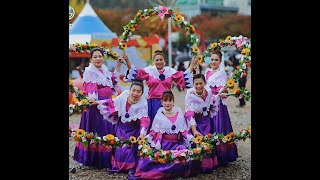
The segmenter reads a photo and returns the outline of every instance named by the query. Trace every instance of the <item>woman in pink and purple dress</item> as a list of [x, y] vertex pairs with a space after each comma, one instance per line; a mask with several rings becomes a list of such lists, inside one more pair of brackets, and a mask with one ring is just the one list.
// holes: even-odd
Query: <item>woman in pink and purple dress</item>
[[[157, 149], [168, 150], [183, 150], [188, 148], [191, 144], [193, 137], [189, 131], [189, 128], [184, 117], [184, 115], [179, 107], [174, 107], [174, 97], [171, 91], [164, 91], [161, 101], [163, 107], [159, 108], [153, 122], [150, 132], [146, 137], [147, 140], [153, 148]], [[191, 160], [186, 163], [176, 162], [171, 162], [161, 163], [155, 162], [147, 158], [140, 158], [134, 176], [129, 176], [129, 179], [164, 179], [178, 177], [187, 177], [199, 173], [200, 169], [199, 169], [201, 162], [198, 160]]]
[[[207, 85], [211, 90], [213, 95], [217, 95], [219, 105], [219, 109], [215, 117], [213, 122], [214, 132], [225, 135], [233, 131], [232, 125], [228, 111], [226, 101], [226, 97], [227, 89], [225, 88], [227, 79], [227, 75], [224, 69], [224, 62], [222, 62], [222, 55], [220, 51], [216, 51], [211, 54], [210, 68], [207, 68], [205, 72], [205, 77], [207, 81]], [[216, 152], [218, 159], [218, 166], [224, 166], [229, 162], [233, 162], [238, 158], [237, 147], [235, 143], [227, 144], [221, 144], [216, 146]]]
[[[112, 124], [104, 119], [100, 113], [97, 107], [97, 101], [105, 99], [110, 99], [112, 95], [116, 93], [119, 87], [119, 74], [121, 63], [119, 60], [116, 65], [116, 69], [114, 73], [109, 71], [107, 66], [104, 63], [103, 57], [104, 55], [103, 51], [99, 48], [93, 48], [90, 53], [90, 65], [86, 67], [83, 76], [83, 92], [87, 94], [87, 98], [91, 104], [87, 109], [82, 115], [79, 128], [87, 132], [91, 132], [96, 133], [101, 137], [107, 134], [114, 134], [114, 128]], [[74, 154], [74, 160], [86, 166], [90, 166], [98, 169], [107, 168], [111, 168], [112, 148], [107, 148], [100, 143], [96, 148], [92, 143], [88, 147], [84, 147], [81, 143], [77, 143]]]
[[[150, 121], [148, 115], [148, 109], [147, 102], [146, 98], [142, 97], [144, 89], [142, 80], [136, 80], [131, 84], [130, 90], [123, 91], [120, 95], [113, 99], [109, 99], [104, 101], [99, 101], [98, 107], [100, 111], [103, 115], [105, 119], [109, 121], [113, 124], [115, 124], [115, 136], [118, 138], [129, 139], [132, 135], [137, 139], [144, 139], [148, 128], [150, 124]], [[115, 154], [112, 159], [112, 168], [108, 171], [109, 173], [128, 172], [131, 174], [133, 174], [138, 162], [138, 158], [137, 154], [138, 148], [137, 143], [131, 147], [127, 146], [120, 148], [115, 148]]]
[[[195, 137], [199, 135], [205, 136], [205, 135], [214, 133], [213, 119], [216, 114], [218, 107], [215, 94], [213, 96], [210, 87], [205, 87], [206, 83], [205, 78], [203, 74], [197, 74], [193, 76], [193, 88], [188, 89], [185, 98], [185, 116], [188, 124], [191, 128], [192, 132]], [[214, 169], [218, 168], [218, 161], [214, 149], [211, 156], [207, 155], [202, 159], [201, 165], [202, 169], [202, 173], [212, 173]]]
[[122, 57], [126, 60], [128, 70], [126, 76], [124, 77], [124, 81], [130, 82], [137, 78], [144, 80], [146, 80], [147, 85], [149, 89], [148, 92], [148, 114], [150, 119], [150, 123], [152, 124], [154, 117], [158, 110], [161, 106], [161, 97], [163, 92], [171, 89], [173, 81], [181, 88], [189, 87], [188, 88], [192, 87], [192, 76], [190, 72], [192, 72], [193, 68], [197, 61], [192, 61], [190, 67], [185, 71], [177, 71], [170, 67], [165, 67], [165, 60], [162, 51], [155, 51], [153, 56], [153, 60], [154, 66], [149, 66], [143, 69], [134, 67], [131, 67], [131, 64], [127, 57], [125, 56]]

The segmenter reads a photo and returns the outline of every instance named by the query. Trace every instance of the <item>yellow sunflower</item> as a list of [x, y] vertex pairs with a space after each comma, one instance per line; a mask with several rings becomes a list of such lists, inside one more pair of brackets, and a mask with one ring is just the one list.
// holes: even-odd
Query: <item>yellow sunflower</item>
[[157, 161], [162, 164], [166, 163], [166, 159], [164, 158], [158, 158], [158, 160]]
[[75, 43], [75, 46], [79, 48], [80, 46], [81, 48], [81, 44], [79, 43]]
[[228, 88], [230, 88], [234, 87], [234, 83], [235, 83], [233, 79], [229, 79], [226, 84], [227, 84]]
[[69, 80], [69, 85], [73, 85], [73, 81], [71, 80]]
[[197, 57], [197, 61], [199, 64], [203, 64], [204, 63], [203, 56], [202, 55], [198, 55]]
[[120, 45], [120, 49], [126, 50], [127, 46], [127, 44], [125, 43], [121, 43]]
[[87, 104], [88, 102], [88, 100], [86, 99], [82, 99], [80, 102], [83, 104]]
[[225, 42], [229, 42], [231, 38], [231, 36], [227, 36], [225, 40]]
[[180, 24], [182, 21], [182, 16], [179, 14], [178, 13], [175, 17], [175, 20]]
[[194, 142], [197, 144], [203, 143], [202, 142], [202, 136], [196, 136], [198, 137], [194, 138]]
[[189, 32], [190, 30], [190, 28], [189, 27], [185, 27], [186, 32]]
[[137, 142], [136, 137], [132, 136], [131, 135], [129, 139], [132, 144], [136, 143]]
[[92, 47], [96, 47], [99, 46], [95, 43], [91, 43], [90, 46]]
[[145, 15], [141, 15], [140, 18], [141, 21], [145, 19], [147, 17]]
[[146, 140], [142, 139], [138, 141], [138, 144], [141, 145], [145, 143], [145, 141]]
[[192, 32], [195, 32], [195, 29], [193, 25], [190, 25], [190, 26], [192, 30]]
[[192, 48], [192, 52], [197, 53], [200, 51], [198, 47], [197, 46], [193, 46]]
[[82, 129], [78, 129], [76, 132], [76, 137], [80, 138], [84, 136], [85, 131]]
[[114, 140], [114, 135], [110, 134], [108, 134], [105, 136], [108, 141], [113, 140]]
[[133, 32], [135, 31], [135, 27], [132, 25], [128, 28]]
[[226, 134], [228, 135], [224, 136], [224, 138], [226, 141], [230, 141], [232, 138], [230, 134]]
[[118, 56], [117, 52], [112, 52], [111, 55], [113, 58], [117, 58]]
[[215, 42], [216, 43], [211, 43], [210, 46], [213, 50], [214, 49], [216, 48], [218, 44]]
[[210, 144], [208, 143], [204, 143], [205, 148], [206, 147], [210, 147]]

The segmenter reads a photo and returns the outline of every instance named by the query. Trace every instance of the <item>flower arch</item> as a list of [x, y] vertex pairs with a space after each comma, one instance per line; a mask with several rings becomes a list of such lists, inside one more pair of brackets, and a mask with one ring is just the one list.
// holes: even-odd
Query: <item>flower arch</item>
[[[191, 48], [198, 49], [199, 53], [199, 49], [197, 45], [198, 40], [196, 34], [195, 36], [196, 31], [193, 25], [191, 25], [189, 21], [186, 21], [184, 17], [181, 14], [174, 12], [170, 9], [168, 9], [164, 6], [159, 6], [157, 7], [151, 8], [149, 9], [139, 10], [135, 16], [134, 19], [130, 20], [128, 24], [123, 27], [124, 31], [119, 39], [119, 49], [123, 50], [125, 53], [125, 51], [127, 47], [127, 43], [130, 37], [133, 33], [138, 27], [140, 22], [141, 22], [151, 17], [155, 16], [159, 16], [161, 19], [166, 18], [171, 18], [178, 24], [179, 28], [183, 30], [187, 33], [189, 38], [192, 45]], [[195, 55], [197, 54], [192, 54]]]
[[[241, 35], [237, 37], [227, 36], [225, 40], [223, 41], [211, 43], [208, 48], [203, 54], [203, 59], [202, 63], [210, 64], [210, 56], [212, 52], [216, 51], [229, 46], [235, 46], [241, 53], [240, 59], [239, 62], [240, 63], [238, 67], [234, 70], [232, 77], [227, 81], [226, 86], [228, 88], [231, 90], [234, 86], [234, 83], [238, 81], [240, 78], [245, 77], [247, 76], [246, 71], [247, 68], [250, 67], [251, 63], [251, 44], [249, 39]], [[249, 91], [243, 88], [238, 88], [232, 93], [228, 95], [232, 95], [236, 97], [245, 98], [245, 100], [249, 101], [251, 97], [251, 95]]]

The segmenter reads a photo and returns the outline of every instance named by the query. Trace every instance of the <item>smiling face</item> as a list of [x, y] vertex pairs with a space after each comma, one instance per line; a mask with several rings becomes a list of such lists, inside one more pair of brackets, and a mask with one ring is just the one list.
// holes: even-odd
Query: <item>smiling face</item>
[[132, 85], [131, 89], [130, 90], [129, 96], [130, 96], [132, 100], [136, 102], [139, 101], [143, 93], [141, 86], [137, 85]]
[[91, 57], [90, 60], [90, 61], [95, 67], [100, 68], [101, 68], [101, 67], [103, 63], [103, 54], [98, 50], [97, 50], [93, 52]]
[[221, 62], [221, 58], [216, 54], [212, 54], [211, 57], [210, 65], [212, 69], [218, 69]]
[[161, 55], [155, 55], [154, 60], [154, 64], [158, 70], [162, 70], [163, 69], [165, 65], [165, 61], [163, 56]]
[[199, 94], [197, 95], [203, 94], [205, 85], [206, 85], [205, 81], [201, 78], [197, 78], [196, 80], [195, 78], [193, 84], [197, 94]]
[[166, 111], [172, 111], [172, 109], [174, 105], [174, 97], [172, 93], [167, 93], [165, 92], [162, 97], [161, 102], [162, 105]]

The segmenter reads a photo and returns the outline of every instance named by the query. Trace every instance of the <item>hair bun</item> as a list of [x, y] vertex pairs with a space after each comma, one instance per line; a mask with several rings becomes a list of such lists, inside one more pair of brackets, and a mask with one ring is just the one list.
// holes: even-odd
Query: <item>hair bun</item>
[[143, 83], [143, 80], [139, 78], [136, 78], [134, 81]]

